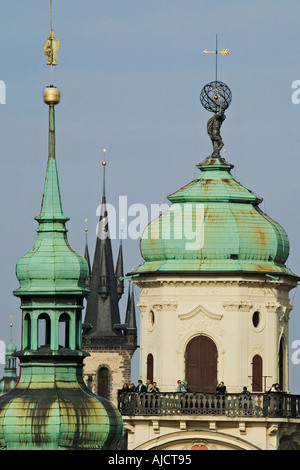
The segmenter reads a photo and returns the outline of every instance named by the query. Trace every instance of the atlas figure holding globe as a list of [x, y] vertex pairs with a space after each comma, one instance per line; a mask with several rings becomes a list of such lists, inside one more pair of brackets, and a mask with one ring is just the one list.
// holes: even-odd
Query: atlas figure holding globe
[[209, 83], [203, 87], [200, 96], [201, 103], [205, 109], [211, 112], [214, 112], [214, 116], [210, 118], [207, 124], [207, 132], [212, 142], [213, 150], [211, 157], [220, 157], [220, 151], [224, 145], [220, 132], [221, 127], [226, 117], [224, 113], [229, 106], [232, 98], [231, 92], [228, 86], [222, 82], [218, 81], [214, 81]]

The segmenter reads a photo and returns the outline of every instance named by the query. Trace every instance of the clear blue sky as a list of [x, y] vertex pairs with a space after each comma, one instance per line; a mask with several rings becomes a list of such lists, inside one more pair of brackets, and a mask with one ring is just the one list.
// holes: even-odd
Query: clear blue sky
[[[85, 218], [88, 218], [90, 254], [94, 251], [97, 206], [101, 203], [102, 180], [102, 149], [107, 147], [107, 197], [117, 207], [119, 195], [127, 195], [129, 205], [137, 203], [147, 205], [166, 203], [166, 196], [194, 179], [198, 172], [195, 166], [211, 152], [210, 142], [206, 133], [206, 123], [210, 115], [200, 106], [199, 97], [202, 86], [215, 77], [215, 56], [202, 54], [204, 49], [213, 50], [217, 33], [219, 49], [229, 48], [229, 56], [219, 57], [218, 78], [229, 85], [234, 96], [222, 129], [227, 160], [235, 165], [233, 172], [236, 179], [263, 198], [262, 209], [286, 229], [291, 245], [288, 266], [300, 275], [299, 218], [298, 212], [299, 188], [300, 105], [292, 104], [292, 81], [300, 79], [299, 36], [300, 3], [296, 0], [225, 1], [177, 0], [53, 0], [53, 27], [56, 37], [61, 41], [57, 59], [59, 65], [54, 70], [54, 84], [61, 90], [61, 102], [56, 109], [56, 137], [58, 166], [64, 211], [71, 219], [68, 225], [71, 247], [83, 254], [85, 238]], [[19, 258], [33, 246], [36, 237], [34, 217], [39, 213], [42, 195], [47, 156], [48, 110], [42, 99], [43, 89], [49, 84], [50, 70], [45, 64], [42, 46], [49, 34], [49, 0], [14, 0], [1, 3], [0, 28], [0, 79], [6, 83], [6, 105], [0, 104], [1, 205], [0, 284], [1, 303], [0, 320], [1, 327], [0, 340], [9, 340], [9, 315], [13, 314], [15, 343], [19, 344], [21, 326], [19, 300], [11, 294], [19, 285], [15, 276], [15, 266]], [[293, 290], [291, 297], [290, 344], [300, 338], [300, 294]], [[124, 242], [126, 271], [141, 263], [138, 240], [128, 240]], [[290, 365], [290, 383], [293, 394], [300, 392], [300, 365]]]

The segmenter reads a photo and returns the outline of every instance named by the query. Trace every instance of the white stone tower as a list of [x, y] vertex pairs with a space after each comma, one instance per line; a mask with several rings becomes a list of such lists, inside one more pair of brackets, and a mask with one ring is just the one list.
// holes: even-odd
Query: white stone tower
[[[129, 434], [129, 448], [146, 449], [186, 449], [197, 448], [220, 449], [253, 449], [274, 450], [287, 445], [291, 448], [297, 448], [297, 432], [300, 424], [299, 397], [289, 394], [288, 355], [289, 334], [288, 327], [290, 311], [289, 292], [296, 286], [299, 278], [285, 266], [289, 251], [288, 237], [282, 227], [259, 209], [262, 199], [234, 179], [231, 173], [232, 166], [215, 151], [199, 165], [200, 175], [196, 179], [168, 197], [171, 207], [148, 225], [141, 240], [141, 252], [145, 262], [134, 271], [134, 281], [141, 289], [139, 308], [141, 312], [140, 363], [140, 375], [143, 380], [149, 378], [157, 382], [160, 393], [136, 397], [122, 411]], [[178, 379], [187, 381], [188, 393], [175, 393]], [[278, 383], [283, 393], [267, 394], [273, 383]], [[218, 394], [215, 389], [222, 380], [226, 385], [226, 394]], [[245, 386], [250, 395], [242, 393]]]

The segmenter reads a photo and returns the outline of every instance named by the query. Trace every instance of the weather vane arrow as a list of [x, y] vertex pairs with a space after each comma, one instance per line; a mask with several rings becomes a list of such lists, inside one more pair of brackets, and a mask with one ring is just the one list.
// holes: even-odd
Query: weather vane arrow
[[215, 79], [217, 82], [217, 60], [218, 54], [220, 54], [224, 56], [227, 55], [229, 55], [229, 49], [224, 49], [218, 50], [218, 37], [216, 34], [216, 47], [215, 51], [208, 51], [206, 48], [203, 52], [206, 54], [214, 53], [216, 56], [216, 63], [215, 67], [216, 71], [216, 79]]
[[215, 54], [220, 53], [222, 55], [229, 55], [229, 49], [222, 49], [219, 51], [215, 50], [217, 51], [207, 51], [206, 48], [203, 52], [206, 54], [211, 53], [217, 53]]

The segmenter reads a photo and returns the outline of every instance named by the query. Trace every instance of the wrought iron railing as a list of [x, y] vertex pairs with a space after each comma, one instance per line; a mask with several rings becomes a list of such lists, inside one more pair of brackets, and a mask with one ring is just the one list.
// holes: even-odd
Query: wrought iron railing
[[215, 393], [179, 393], [175, 392], [141, 393], [130, 392], [126, 393], [119, 393], [118, 400], [118, 406], [122, 416], [151, 415], [167, 416], [182, 415], [224, 415], [230, 417], [271, 417], [300, 418], [300, 396], [283, 393], [275, 393], [225, 394], [223, 395]]

